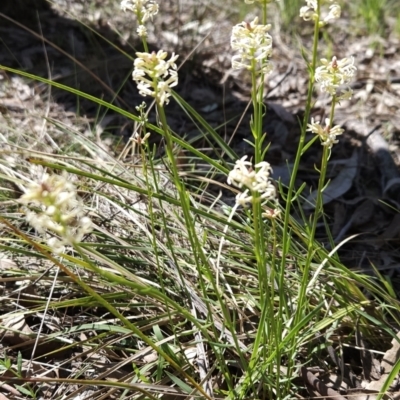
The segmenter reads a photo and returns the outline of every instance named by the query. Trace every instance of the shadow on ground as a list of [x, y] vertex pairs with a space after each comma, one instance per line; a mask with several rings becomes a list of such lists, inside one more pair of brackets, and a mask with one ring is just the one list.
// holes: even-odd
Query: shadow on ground
[[[58, 15], [45, 0], [5, 0], [0, 7], [0, 40], [0, 64], [22, 70], [69, 86], [112, 103], [128, 111], [135, 113], [135, 107], [143, 101], [143, 97], [138, 95], [135, 84], [131, 81], [132, 62], [135, 51], [140, 51], [140, 43], [122, 44], [119, 36], [105, 23], [100, 26], [84, 26], [78, 22]], [[242, 113], [247, 104], [231, 94], [229, 84], [224, 86], [217, 84], [221, 77], [216, 71], [206, 77], [196, 59], [191, 57], [179, 71], [180, 82], [176, 91], [198, 111], [204, 114], [208, 122], [214, 127], [221, 127], [221, 134], [231, 136], [233, 132], [237, 132], [236, 141], [249, 136], [248, 117], [238, 125]], [[89, 101], [53, 88], [51, 92], [52, 98], [66, 110], [94, 119], [108, 111]], [[174, 131], [183, 136], [190, 137], [198, 136], [198, 128], [190, 122], [180, 108], [172, 104], [168, 107], [169, 123]], [[280, 117], [272, 110], [268, 117], [266, 128], [271, 136], [278, 129], [292, 129], [284, 127]], [[132, 127], [121, 119], [117, 124], [113, 121], [112, 133], [121, 133], [125, 136], [130, 134]], [[49, 89], [40, 84], [35, 88], [43, 93]]]
[[[131, 79], [132, 57], [140, 48], [134, 48], [139, 43], [125, 44], [106, 22], [86, 27], [74, 20], [61, 16], [44, 0], [3, 0], [0, 4], [0, 64], [18, 69], [62, 83], [114, 104], [135, 114], [135, 107], [143, 101]], [[393, 262], [383, 265], [381, 254], [384, 250], [377, 238], [386, 241], [389, 253], [394, 256], [392, 245], [398, 238], [398, 233], [389, 238], [384, 228], [380, 228], [378, 222], [391, 220], [394, 212], [379, 202], [379, 196], [371, 199], [370, 188], [381, 190], [381, 178], [374, 161], [364, 153], [355, 166], [349, 164], [353, 153], [359, 144], [349, 137], [333, 149], [332, 161], [337, 160], [337, 164], [333, 163], [328, 175], [331, 180], [341, 176], [339, 171], [357, 169], [350, 183], [350, 189], [333, 200], [327, 207], [329, 223], [337, 230], [336, 235], [343, 238], [347, 235], [364, 232], [364, 240], [354, 240], [340, 250], [350, 266], [370, 265], [371, 261], [385, 268]], [[190, 58], [179, 72], [178, 93], [192, 105], [235, 151], [239, 157], [252, 152], [250, 146], [242, 139], [250, 139], [249, 113], [242, 114], [247, 105], [244, 97], [237, 96], [237, 88], [234, 82], [227, 80], [224, 85], [220, 84], [222, 76], [216, 72], [206, 75], [195, 58]], [[268, 161], [272, 164], [277, 177], [281, 177], [284, 183], [288, 182], [288, 166], [295, 155], [299, 134], [297, 118], [276, 104], [269, 104], [264, 126], [271, 144], [268, 154]], [[92, 126], [104, 120], [104, 132], [129, 138], [134, 128], [130, 121], [119, 115], [112, 115], [109, 110], [70, 93], [52, 88], [50, 93], [53, 100], [62, 105], [65, 111], [87, 117]], [[179, 105], [172, 102], [168, 105], [168, 121], [173, 131], [190, 141], [201, 136], [199, 127], [182, 110]], [[305, 180], [309, 185], [309, 190], [316, 185], [318, 176], [314, 166], [319, 164], [321, 148], [317, 143], [308, 153], [300, 171], [299, 185]], [[36, 92], [44, 96], [49, 92], [48, 86], [33, 81]], [[202, 139], [197, 139], [196, 148], [209, 149], [211, 144]], [[371, 216], [367, 218], [361, 207], [366, 200]], [[353, 215], [359, 213], [365, 220], [354, 220]], [[319, 239], [326, 242], [325, 229], [320, 230], [325, 235]], [[150, 118], [150, 122], [156, 122], [154, 113]], [[350, 217], [354, 225], [346, 224]]]

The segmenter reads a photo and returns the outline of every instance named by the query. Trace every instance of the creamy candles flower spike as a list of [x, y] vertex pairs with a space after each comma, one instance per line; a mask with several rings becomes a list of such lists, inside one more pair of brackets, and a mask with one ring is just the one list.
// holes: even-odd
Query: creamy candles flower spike
[[308, 128], [307, 130], [319, 136], [321, 140], [323, 146], [327, 146], [330, 150], [334, 144], [338, 143], [336, 136], [340, 135], [345, 131], [341, 127], [337, 125], [333, 127], [330, 126], [330, 118], [325, 119], [325, 128], [318, 122], [314, 121], [314, 118], [311, 119], [311, 124], [308, 124]]
[[[65, 245], [70, 245], [80, 242], [84, 235], [92, 231], [92, 221], [85, 214], [82, 201], [78, 198], [75, 186], [68, 179], [66, 174], [60, 175], [51, 175], [45, 174], [40, 183], [31, 183], [28, 187], [25, 194], [20, 197], [19, 202], [25, 206], [23, 209], [26, 215], [26, 219], [29, 224], [42, 234], [50, 233], [56, 235], [48, 239], [47, 242], [54, 252], [59, 253], [64, 251]], [[35, 207], [35, 210], [28, 207], [29, 205]]]
[[243, 69], [251, 70], [258, 73], [269, 73], [272, 69], [271, 62], [267, 59], [271, 56], [272, 50], [272, 37], [267, 33], [271, 26], [259, 24], [257, 16], [251, 23], [243, 22], [233, 27], [231, 38], [231, 48], [239, 53], [232, 57], [232, 69]]
[[306, 6], [300, 7], [300, 17], [306, 21], [310, 21], [310, 20], [314, 21], [319, 20], [319, 24], [321, 27], [327, 24], [329, 21], [340, 18], [341, 12], [341, 6], [332, 0], [329, 2], [334, 3], [329, 6], [328, 14], [324, 9], [325, 12], [318, 16], [318, 4], [317, 0], [306, 0]]
[[166, 52], [161, 50], [157, 52], [147, 53], [136, 52], [137, 57], [134, 62], [134, 70], [132, 75], [133, 79], [137, 84], [139, 92], [142, 96], [149, 96], [154, 97], [159, 105], [162, 106], [169, 103], [169, 98], [171, 95], [171, 88], [178, 84], [178, 78], [176, 61], [179, 56], [172, 53], [170, 59], [166, 60], [167, 56]]
[[270, 174], [272, 171], [270, 164], [264, 161], [255, 165], [255, 171], [253, 168], [251, 162], [246, 161], [247, 157], [246, 155], [239, 160], [237, 160], [233, 170], [229, 172], [227, 182], [239, 188], [246, 188], [245, 192], [239, 193], [236, 197], [236, 202], [243, 206], [253, 201], [253, 193], [258, 191], [262, 200], [271, 200], [276, 198], [276, 191], [275, 187], [270, 180]]
[[120, 6], [123, 11], [127, 11], [128, 10], [134, 13], [136, 16], [140, 25], [141, 25], [148, 20], [153, 18], [153, 16], [157, 14], [159, 9], [158, 4], [153, 0], [122, 0]]
[[[351, 88], [347, 86], [352, 80], [355, 74], [357, 69], [354, 65], [354, 58], [352, 57], [339, 60], [335, 57], [333, 57], [331, 62], [326, 59], [321, 59], [322, 66], [318, 67], [315, 72], [315, 80], [319, 85], [322, 92], [326, 92], [333, 96], [337, 96], [337, 100], [347, 99], [351, 98], [352, 92]], [[338, 93], [339, 90], [341, 94]]]

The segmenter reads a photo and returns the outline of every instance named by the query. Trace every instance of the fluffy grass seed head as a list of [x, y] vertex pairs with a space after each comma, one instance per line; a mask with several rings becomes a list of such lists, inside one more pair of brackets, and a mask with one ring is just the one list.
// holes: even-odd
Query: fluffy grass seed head
[[[347, 86], [353, 79], [357, 70], [354, 64], [354, 57], [346, 58], [339, 60], [334, 56], [330, 62], [326, 59], [321, 59], [322, 65], [315, 70], [315, 80], [319, 85], [322, 92], [326, 92], [333, 96], [337, 96], [337, 100], [351, 99], [352, 91], [350, 87]], [[340, 91], [340, 94], [337, 92]]]
[[307, 130], [319, 136], [321, 140], [321, 144], [331, 149], [334, 144], [338, 143], [337, 136], [342, 134], [345, 131], [338, 125], [331, 127], [330, 124], [330, 118], [325, 119], [325, 127], [322, 126], [320, 122], [317, 122], [312, 118]]
[[233, 170], [229, 172], [227, 180], [228, 184], [234, 185], [240, 189], [244, 187], [247, 189], [244, 192], [240, 193], [236, 196], [236, 203], [240, 205], [245, 206], [253, 201], [253, 193], [256, 192], [260, 193], [261, 199], [267, 201], [276, 199], [276, 189], [269, 178], [272, 171], [270, 164], [264, 161], [255, 165], [255, 169], [253, 169], [251, 162], [246, 161], [247, 157], [246, 155], [239, 160], [237, 160]]
[[156, 53], [154, 52], [150, 53], [140, 52], [135, 53], [137, 57], [134, 62], [134, 70], [132, 76], [137, 85], [139, 92], [142, 96], [149, 96], [154, 97], [159, 105], [162, 106], [169, 103], [169, 98], [171, 95], [171, 88], [178, 84], [178, 77], [176, 61], [179, 56], [172, 53], [170, 59], [166, 60], [167, 56], [167, 52], [160, 50]]
[[272, 50], [272, 37], [267, 33], [271, 26], [259, 24], [257, 16], [251, 23], [243, 22], [232, 27], [231, 48], [238, 53], [232, 57], [232, 69], [244, 69], [251, 70], [258, 73], [260, 72], [265, 74], [271, 72], [272, 68], [270, 61], [267, 59], [271, 56]]
[[[47, 233], [58, 235], [51, 237], [46, 241], [55, 253], [60, 253], [64, 251], [65, 245], [70, 245], [80, 242], [85, 234], [90, 233], [92, 229], [92, 223], [91, 219], [85, 216], [82, 201], [78, 198], [75, 186], [69, 181], [66, 174], [60, 175], [52, 175], [44, 174], [40, 183], [33, 182], [28, 187], [25, 193], [18, 201], [24, 205], [23, 211], [25, 212], [27, 222], [39, 232], [44, 235]], [[29, 206], [36, 207], [32, 210]]]

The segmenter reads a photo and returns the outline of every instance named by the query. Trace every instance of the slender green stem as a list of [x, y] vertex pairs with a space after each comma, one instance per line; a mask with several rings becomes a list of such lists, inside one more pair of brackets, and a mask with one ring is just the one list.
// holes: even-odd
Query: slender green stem
[[[276, 267], [273, 261], [269, 271], [266, 260], [265, 225], [262, 219], [262, 207], [260, 195], [252, 191], [253, 201], [252, 205], [253, 209], [254, 249], [258, 273], [261, 315], [247, 374], [242, 386], [241, 396], [246, 396], [246, 390], [252, 383], [252, 376], [262, 376], [262, 371], [255, 371], [256, 365], [266, 365], [272, 368], [268, 372], [271, 377], [274, 372], [271, 364], [260, 362], [260, 358], [266, 360], [269, 356], [272, 347], [277, 344], [278, 339], [277, 334], [278, 325], [276, 323], [274, 313], [274, 289], [275, 271], [270, 270]], [[265, 106], [263, 102], [264, 92], [264, 73], [257, 72], [257, 62], [252, 60], [251, 70], [253, 114], [251, 124], [251, 128], [254, 139], [254, 160], [256, 165], [263, 161], [263, 144], [265, 137], [263, 130], [263, 119], [265, 111]], [[267, 22], [267, 2], [265, 1], [262, 8], [262, 22], [265, 26]], [[280, 387], [278, 372], [277, 377], [277, 388]], [[279, 389], [276, 390], [275, 395], [279, 395]], [[268, 394], [273, 397], [272, 391]]]
[[[317, 60], [319, 35], [319, 19], [317, 18], [314, 25], [314, 32], [311, 63], [309, 66], [310, 74], [307, 97], [306, 108], [301, 128], [301, 132], [295, 160], [291, 173], [289, 186], [286, 198], [282, 243], [282, 252], [281, 265], [279, 277], [280, 277], [279, 286], [281, 294], [280, 296], [279, 313], [282, 314], [285, 301], [282, 301], [283, 293], [286, 264], [286, 259], [289, 252], [289, 248], [291, 240], [291, 234], [290, 225], [292, 201], [295, 193], [295, 184], [300, 162], [305, 144], [306, 132], [312, 106], [312, 98], [314, 89], [316, 64]], [[289, 390], [290, 380], [293, 375], [294, 357], [289, 357], [287, 373], [287, 386], [286, 390]], [[297, 306], [297, 311], [293, 324], [294, 327], [301, 318], [301, 310]], [[283, 332], [283, 319], [278, 320], [278, 332]], [[294, 342], [295, 338], [293, 338], [293, 342], [290, 348], [295, 351], [296, 347]], [[320, 1], [318, 0], [318, 5], [317, 12], [319, 16]], [[309, 244], [314, 241], [309, 237]], [[311, 247], [308, 251], [312, 251]]]
[[302, 278], [296, 313], [295, 323], [297, 323], [304, 314], [304, 305], [306, 301], [306, 291], [310, 277], [309, 276], [311, 262], [314, 255], [315, 242], [314, 242], [317, 224], [320, 215], [323, 209], [323, 192], [325, 185], [326, 172], [329, 158], [330, 150], [327, 146], [323, 146], [323, 152], [321, 164], [320, 174], [317, 191], [317, 195], [314, 214], [313, 213], [311, 229], [308, 234], [309, 235], [307, 252], [307, 256], [304, 268], [302, 272]]

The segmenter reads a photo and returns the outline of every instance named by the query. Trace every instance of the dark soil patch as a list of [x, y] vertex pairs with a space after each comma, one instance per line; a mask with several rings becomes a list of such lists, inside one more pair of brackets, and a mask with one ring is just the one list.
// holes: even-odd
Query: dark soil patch
[[[393, 63], [400, 63], [399, 56], [392, 52], [397, 39], [391, 37], [383, 46], [383, 57], [377, 58], [369, 48], [369, 42], [350, 44], [350, 49], [372, 53], [360, 59], [358, 80], [354, 85], [356, 100], [337, 110], [336, 122], [347, 127], [346, 136], [333, 149], [328, 176], [338, 188], [330, 192], [326, 207], [327, 217], [337, 244], [350, 235], [357, 235], [338, 252], [349, 266], [370, 269], [371, 263], [390, 278], [396, 278], [399, 259], [398, 249], [400, 230], [396, 221], [400, 209], [398, 157], [398, 110], [400, 102], [399, 84], [394, 77], [385, 82], [376, 78], [377, 71], [390, 63], [387, 72], [393, 71]], [[26, 7], [26, 1], [2, 1], [0, 63], [54, 80], [110, 102], [135, 114], [136, 106], [146, 99], [138, 95], [135, 85], [130, 77], [134, 52], [140, 49], [137, 43], [122, 43], [121, 37], [101, 19], [90, 27], [61, 15], [45, 1], [31, 0], [31, 7]], [[249, 87], [247, 81], [232, 73], [226, 74], [226, 57], [204, 49], [190, 56], [179, 72], [180, 82], [177, 91], [231, 146], [239, 157], [252, 152], [245, 140], [252, 139], [249, 126], [251, 106], [247, 111]], [[267, 140], [271, 145], [267, 158], [274, 168], [274, 176], [288, 184], [289, 171], [297, 148], [299, 133], [298, 123], [304, 106], [306, 81], [302, 81], [302, 70], [296, 71], [300, 60], [294, 49], [288, 48], [283, 37], [279, 36], [278, 41], [287, 52], [279, 52], [279, 46], [275, 51], [277, 67], [270, 79], [264, 130], [268, 133]], [[85, 116], [92, 125], [101, 124], [103, 135], [122, 136], [126, 142], [133, 130], [132, 122], [97, 105], [66, 92], [53, 88], [50, 95], [68, 113]], [[169, 124], [174, 132], [190, 141], [199, 136], [199, 127], [191, 121], [178, 105], [171, 103], [167, 109]], [[307, 182], [305, 196], [316, 187], [318, 174], [315, 170], [321, 156], [321, 148], [317, 143], [308, 152], [301, 165], [298, 183]], [[322, 120], [325, 116], [324, 99], [319, 99], [312, 115]], [[45, 95], [48, 88], [42, 84], [32, 83], [37, 93]], [[209, 142], [200, 139], [195, 146], [205, 149], [211, 147]], [[325, 230], [321, 229], [320, 240], [328, 246]], [[368, 97], [361, 110], [357, 97]], [[192, 50], [181, 48], [182, 58]], [[367, 134], [378, 126], [372, 138]], [[339, 57], [345, 44], [337, 48]], [[149, 121], [155, 122], [156, 116], [152, 114]]]

